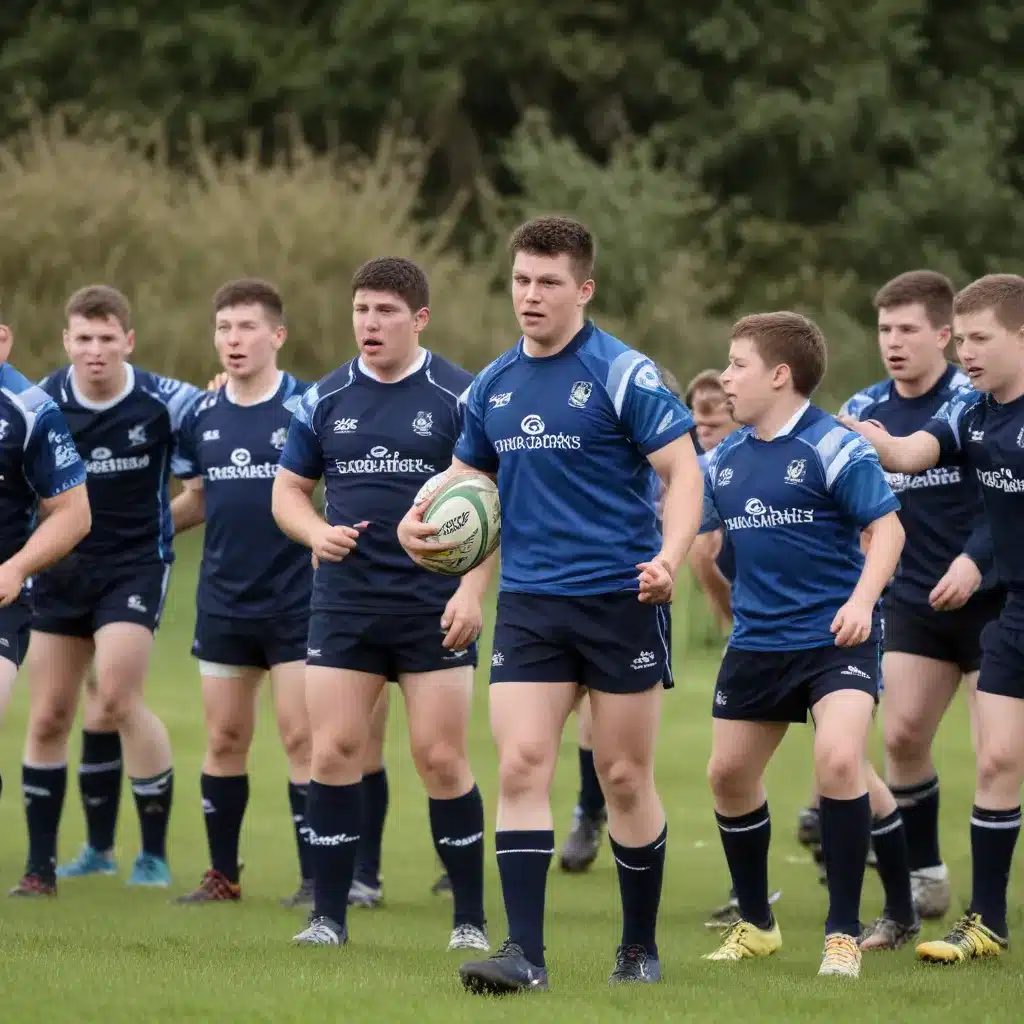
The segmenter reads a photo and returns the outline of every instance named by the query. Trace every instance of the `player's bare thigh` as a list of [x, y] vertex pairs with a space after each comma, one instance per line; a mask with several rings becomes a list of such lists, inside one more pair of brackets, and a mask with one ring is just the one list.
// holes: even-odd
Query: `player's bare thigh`
[[708, 766], [708, 776], [717, 812], [729, 817], [739, 817], [755, 810], [765, 802], [764, 776], [767, 766], [788, 730], [788, 722], [764, 722], [717, 718], [712, 718], [712, 748]]
[[141, 703], [147, 677], [154, 639], [152, 631], [143, 625], [131, 622], [111, 622], [100, 627], [94, 635], [96, 680], [100, 713], [119, 726], [136, 703]]
[[259, 691], [263, 673], [259, 668], [226, 665], [202, 661], [199, 663], [207, 736], [207, 750], [204, 769], [208, 774], [227, 775], [245, 774], [248, 753], [251, 747], [256, 724]]
[[491, 730], [498, 749], [499, 781], [498, 829], [551, 829], [552, 825], [549, 796], [563, 729], [578, 696], [578, 686], [572, 682], [501, 682], [490, 684], [489, 697]]
[[403, 674], [399, 680], [406, 706], [411, 752], [418, 771], [431, 797], [437, 799], [450, 799], [466, 794], [474, 783], [467, 756], [467, 739], [475, 670], [468, 665], [429, 672]]
[[592, 736], [592, 712], [589, 694], [588, 690], [582, 690], [577, 702], [578, 728], [578, 740], [579, 746], [585, 749], [592, 749], [593, 745]]
[[980, 691], [976, 694], [977, 734], [977, 791], [975, 801], [979, 806], [992, 809], [1008, 809], [1019, 806], [1021, 786], [1024, 781], [1024, 699]]
[[363, 767], [364, 775], [379, 772], [385, 768], [384, 748], [386, 736], [389, 707], [389, 686], [383, 686], [374, 706], [370, 722], [370, 730], [363, 761]]
[[0, 657], [0, 724], [2, 724], [13, 692], [14, 684], [18, 671], [18, 666], [12, 661], [6, 658]]
[[77, 708], [79, 692], [93, 655], [93, 640], [78, 637], [32, 631], [26, 662], [29, 687], [29, 723], [26, 744], [26, 761], [33, 764], [58, 763], [66, 759], [66, 745]]
[[888, 652], [883, 655], [882, 672], [885, 688], [882, 704], [883, 731], [890, 770], [897, 769], [893, 782], [901, 784], [900, 763], [927, 759], [931, 745], [943, 717], [955, 695], [961, 679], [960, 668], [952, 663], [903, 652]]
[[345, 785], [357, 783], [363, 775], [363, 761], [370, 731], [370, 724], [375, 704], [386, 681], [383, 676], [350, 670], [306, 665], [305, 690], [307, 711], [311, 725], [312, 752], [311, 761], [312, 775], [317, 781], [332, 785]]

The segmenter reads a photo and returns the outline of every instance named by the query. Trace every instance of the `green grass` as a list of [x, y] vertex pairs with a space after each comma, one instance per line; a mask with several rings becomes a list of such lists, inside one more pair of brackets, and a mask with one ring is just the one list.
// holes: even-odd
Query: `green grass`
[[[296, 882], [295, 854], [287, 805], [285, 766], [266, 701], [251, 762], [252, 796], [243, 839], [245, 901], [238, 905], [174, 908], [165, 893], [128, 891], [117, 878], [66, 882], [55, 902], [9, 901], [0, 905], [0, 1018], [5, 1022], [274, 1021], [336, 1020], [442, 1022], [522, 1019], [522, 1002], [477, 1000], [462, 993], [456, 975], [457, 956], [444, 952], [450, 922], [448, 902], [428, 894], [436, 874], [423, 793], [408, 756], [401, 700], [393, 700], [388, 743], [391, 801], [384, 851], [385, 907], [351, 913], [352, 944], [341, 950], [293, 949], [288, 944], [303, 918], [276, 903]], [[707, 631], [684, 593], [676, 606], [678, 687], [667, 697], [659, 749], [659, 784], [670, 822], [668, 862], [660, 934], [666, 982], [650, 990], [610, 991], [605, 983], [618, 933], [618, 903], [614, 866], [606, 848], [588, 876], [569, 877], [552, 870], [548, 894], [548, 948], [553, 990], [529, 1007], [552, 1022], [623, 1021], [629, 1012], [645, 1020], [742, 1019], [921, 1022], [960, 1016], [975, 1022], [1005, 1020], [1023, 991], [1017, 958], [952, 970], [919, 966], [910, 951], [869, 956], [858, 984], [815, 978], [821, 946], [825, 893], [793, 835], [796, 813], [808, 794], [810, 729], [794, 729], [770, 770], [769, 789], [775, 825], [770, 878], [783, 892], [778, 912], [786, 946], [772, 961], [714, 966], [699, 959], [714, 943], [701, 922], [728, 887], [706, 783], [711, 686], [717, 662], [714, 646], [687, 653], [684, 623], [695, 619], [699, 636]], [[178, 789], [170, 844], [177, 892], [197, 882], [207, 863], [197, 778], [205, 743], [197, 674], [189, 653], [197, 537], [183, 540], [164, 623], [159, 633], [148, 694], [175, 740]], [[943, 781], [943, 840], [959, 903], [966, 898], [969, 875], [967, 819], [974, 771], [966, 718], [959, 703], [939, 736], [938, 759]], [[24, 863], [24, 824], [17, 789], [27, 698], [21, 688], [0, 737], [0, 763], [7, 789], [0, 806], [0, 880], [13, 885]], [[495, 757], [486, 719], [486, 669], [481, 669], [473, 726], [473, 763], [492, 818], [495, 792]], [[566, 730], [554, 801], [559, 842], [570, 816], [576, 783], [575, 725]], [[64, 858], [83, 840], [82, 817], [72, 775], [61, 842]], [[119, 834], [122, 873], [137, 850], [135, 810], [126, 791]], [[487, 893], [492, 938], [503, 939], [503, 915], [492, 854], [488, 855]], [[866, 886], [865, 918], [880, 909], [880, 887], [872, 874]]]

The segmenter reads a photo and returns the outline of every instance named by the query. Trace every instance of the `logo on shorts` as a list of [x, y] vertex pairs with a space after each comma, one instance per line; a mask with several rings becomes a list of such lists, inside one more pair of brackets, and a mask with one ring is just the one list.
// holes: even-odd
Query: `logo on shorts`
[[204, 442], [220, 441], [219, 429], [212, 429], [203, 431], [202, 440]]
[[580, 409], [585, 407], [592, 393], [592, 382], [580, 380], [573, 383], [568, 400], [570, 406]]
[[287, 438], [287, 427], [282, 427], [275, 430], [271, 435], [270, 442], [273, 447], [278, 450], [282, 450], [285, 446]]
[[442, 660], [458, 660], [466, 656], [468, 652], [467, 648], [462, 650], [452, 651]]
[[727, 467], [719, 471], [717, 478], [717, 486], [726, 486], [731, 482], [733, 475], [733, 470]]
[[11, 647], [10, 646], [10, 641], [5, 637], [0, 636], [0, 646], [7, 648]]
[[138, 424], [128, 430], [128, 440], [130, 445], [134, 447], [141, 446], [147, 443], [146, 429], [144, 424]]
[[490, 396], [488, 401], [495, 409], [507, 406], [511, 400], [513, 393], [511, 392], [508, 392]]
[[716, 689], [714, 700], [715, 705], [723, 707], [727, 705], [727, 696], [723, 691]]
[[543, 433], [545, 429], [545, 423], [538, 414], [528, 414], [521, 422], [521, 429], [526, 435], [535, 436]]
[[140, 595], [136, 594], [131, 594], [127, 600], [127, 607], [132, 610], [141, 613], [147, 613], [147, 608]]
[[10, 424], [7, 420], [0, 419], [0, 440], [6, 438], [9, 432]]
[[656, 656], [654, 651], [641, 650], [638, 656], [633, 659], [631, 663], [631, 668], [635, 671], [646, 669], [656, 664]]
[[335, 434], [353, 433], [357, 428], [358, 420], [353, 418], [342, 418], [334, 421], [334, 426], [333, 430]]
[[504, 665], [504, 657], [503, 653], [499, 651], [495, 651], [492, 655], [491, 663], [492, 667], [500, 667]]
[[233, 465], [240, 467], [248, 466], [251, 461], [251, 454], [246, 448], [235, 448], [230, 455], [230, 460]]
[[840, 674], [844, 676], [850, 676], [870, 680], [871, 676], [858, 667], [849, 664]]
[[793, 484], [803, 481], [806, 471], [806, 459], [797, 459], [790, 462], [786, 468], [785, 477], [785, 482]]
[[321, 649], [308, 648], [306, 653], [307, 659], [317, 659], [322, 656]]
[[982, 442], [984, 438], [984, 431], [972, 429], [970, 432], [970, 441], [975, 442]]
[[431, 413], [420, 411], [417, 414], [412, 423], [413, 430], [417, 435], [428, 438], [431, 434], [433, 422]]

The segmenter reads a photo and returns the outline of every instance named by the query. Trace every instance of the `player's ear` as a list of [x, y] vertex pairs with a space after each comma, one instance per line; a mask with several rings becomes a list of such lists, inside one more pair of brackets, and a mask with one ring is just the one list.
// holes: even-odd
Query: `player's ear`
[[134, 329], [127, 331], [126, 338], [126, 353], [130, 354], [134, 351], [135, 343], [135, 334]]
[[275, 352], [279, 351], [287, 339], [287, 327], [283, 324], [279, 324], [274, 330], [272, 336], [272, 346]]
[[13, 333], [8, 325], [0, 324], [0, 363], [7, 361], [13, 346]]
[[422, 307], [413, 314], [413, 326], [415, 333], [419, 333], [423, 331], [429, 323], [430, 317], [430, 311], [428, 307]]
[[579, 304], [584, 307], [593, 297], [595, 289], [595, 282], [591, 279], [589, 279], [580, 286], [579, 293]]

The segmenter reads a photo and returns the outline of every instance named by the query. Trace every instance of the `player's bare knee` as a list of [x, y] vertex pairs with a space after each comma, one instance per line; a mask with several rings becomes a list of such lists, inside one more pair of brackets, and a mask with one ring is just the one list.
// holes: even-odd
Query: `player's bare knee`
[[251, 740], [251, 732], [239, 723], [235, 722], [223, 722], [212, 725], [209, 730], [208, 743], [208, 753], [214, 761], [234, 760], [240, 757], [244, 759], [248, 753]]
[[864, 752], [854, 744], [841, 742], [816, 744], [814, 755], [816, 776], [820, 791], [827, 796], [834, 795], [838, 798], [845, 798], [843, 794], [864, 787]]
[[993, 790], [1006, 788], [1019, 789], [1021, 776], [1024, 775], [1024, 755], [1019, 751], [1002, 744], [984, 743], [977, 754], [977, 786], [980, 792], [989, 792]]
[[932, 738], [928, 730], [919, 723], [907, 717], [892, 716], [885, 724], [884, 735], [886, 754], [889, 760], [898, 764], [914, 763], [929, 756]]
[[330, 733], [322, 730], [313, 734], [312, 743], [311, 764], [313, 773], [316, 778], [324, 780], [336, 776], [354, 774], [361, 776], [363, 772], [365, 737], [352, 733]]
[[511, 743], [499, 752], [499, 778], [501, 794], [506, 798], [512, 798], [544, 789], [550, 776], [552, 764], [555, 754], [545, 743]]
[[420, 776], [429, 790], [434, 791], [453, 792], [461, 787], [467, 772], [466, 759], [463, 752], [452, 744], [442, 741], [420, 744], [413, 749], [413, 758]]
[[603, 793], [609, 805], [622, 812], [628, 812], [636, 804], [640, 794], [652, 779], [650, 766], [645, 763], [628, 758], [619, 757], [606, 760], [595, 758], [595, 765]]
[[311, 756], [312, 744], [310, 731], [306, 723], [284, 723], [281, 728], [281, 737], [283, 749], [290, 764], [308, 764]]
[[39, 708], [31, 715], [28, 730], [30, 740], [37, 744], [46, 745], [64, 742], [70, 734], [73, 723], [75, 710], [73, 706], [69, 706], [62, 703], [55, 702]]
[[749, 766], [736, 756], [713, 754], [708, 763], [707, 776], [711, 790], [716, 802], [722, 806], [730, 806], [737, 802], [745, 802], [760, 784], [760, 776], [752, 772]]
[[143, 707], [140, 695], [133, 690], [125, 689], [113, 689], [101, 688], [97, 693], [95, 700], [96, 716], [108, 723], [111, 731], [121, 731], [130, 726], [134, 713]]

